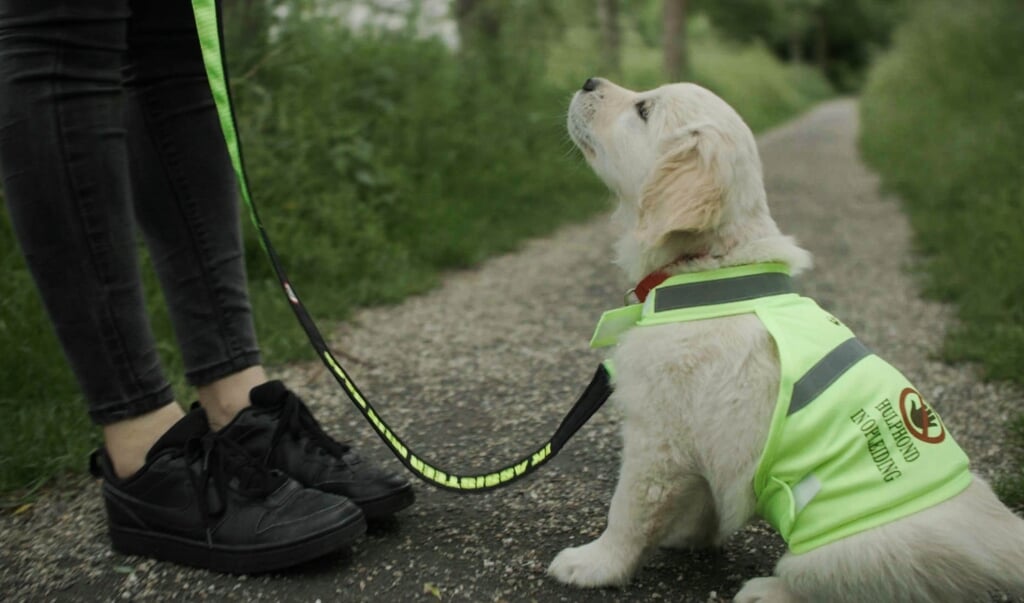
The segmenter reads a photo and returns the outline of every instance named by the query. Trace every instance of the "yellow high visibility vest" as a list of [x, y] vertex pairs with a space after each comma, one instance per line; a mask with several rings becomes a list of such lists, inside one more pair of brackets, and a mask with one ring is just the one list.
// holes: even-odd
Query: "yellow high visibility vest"
[[769, 435], [755, 474], [753, 486], [759, 513], [780, 532], [792, 551], [798, 554], [941, 503], [964, 490], [971, 482], [967, 456], [949, 434], [941, 420], [911, 383], [896, 369], [863, 346], [848, 328], [810, 299], [792, 292], [786, 265], [771, 263], [736, 267], [672, 277], [654, 289], [644, 303], [606, 312], [591, 341], [594, 347], [614, 344], [625, 329], [751, 313], [758, 317], [775, 340], [780, 362], [780, 384]]

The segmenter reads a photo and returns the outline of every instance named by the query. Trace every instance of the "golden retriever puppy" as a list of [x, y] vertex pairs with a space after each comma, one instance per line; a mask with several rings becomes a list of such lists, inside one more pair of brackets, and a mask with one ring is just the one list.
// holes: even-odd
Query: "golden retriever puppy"
[[[623, 414], [623, 460], [605, 531], [591, 543], [559, 552], [548, 572], [562, 582], [583, 587], [623, 585], [636, 573], [646, 554], [660, 546], [687, 547], [718, 545], [757, 515], [765, 516], [787, 539], [790, 549], [777, 565], [774, 576], [750, 579], [734, 599], [742, 603], [816, 601], [912, 602], [971, 601], [994, 589], [1024, 594], [1024, 522], [1001, 504], [984, 481], [969, 472], [965, 457], [921, 396], [897, 371], [862, 346], [839, 321], [797, 294], [773, 288], [811, 265], [810, 255], [781, 233], [769, 213], [755, 138], [736, 111], [708, 90], [686, 82], [637, 93], [595, 77], [574, 95], [567, 118], [570, 135], [594, 170], [619, 198], [617, 263], [634, 282], [668, 278], [645, 305], [639, 326], [620, 328], [614, 338], [615, 402]], [[697, 319], [659, 321], [659, 305], [730, 305], [742, 308]], [[709, 284], [710, 300], [687, 300], [686, 283]], [[720, 277], [753, 272], [753, 282], [731, 277], [725, 288]], [[746, 291], [755, 280], [767, 284], [767, 291]], [[669, 297], [663, 290], [672, 282], [682, 296]], [[802, 361], [798, 356], [811, 348], [824, 350]]]

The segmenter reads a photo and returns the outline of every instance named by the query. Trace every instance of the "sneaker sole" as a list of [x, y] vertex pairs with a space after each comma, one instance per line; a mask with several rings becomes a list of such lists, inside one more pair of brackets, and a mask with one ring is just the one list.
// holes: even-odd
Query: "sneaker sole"
[[365, 516], [368, 520], [380, 519], [389, 517], [400, 511], [405, 509], [412, 505], [415, 501], [415, 494], [413, 489], [410, 484], [408, 487], [376, 499], [361, 501], [352, 500], [362, 511]]
[[110, 526], [109, 532], [113, 549], [120, 553], [140, 556], [227, 573], [248, 574], [275, 571], [305, 562], [348, 547], [366, 532], [367, 526], [364, 515], [354, 508], [354, 512], [340, 525], [330, 530], [316, 534], [304, 540], [269, 546], [209, 546], [205, 543], [154, 532]]

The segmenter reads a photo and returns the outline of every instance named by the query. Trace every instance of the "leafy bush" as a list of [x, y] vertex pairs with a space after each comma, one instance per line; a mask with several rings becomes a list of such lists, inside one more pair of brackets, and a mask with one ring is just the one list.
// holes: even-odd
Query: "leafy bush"
[[883, 173], [886, 183], [905, 198], [916, 231], [918, 244], [928, 258], [929, 291], [942, 299], [957, 302], [963, 323], [950, 337], [946, 350], [950, 358], [983, 361], [991, 377], [1024, 381], [1024, 304], [1024, 272], [1017, 263], [1024, 254], [1024, 71], [1024, 7], [1010, 0], [971, 4], [942, 0], [927, 1], [898, 35], [894, 52], [877, 66], [871, 75], [862, 106], [864, 125], [862, 144], [867, 159]]

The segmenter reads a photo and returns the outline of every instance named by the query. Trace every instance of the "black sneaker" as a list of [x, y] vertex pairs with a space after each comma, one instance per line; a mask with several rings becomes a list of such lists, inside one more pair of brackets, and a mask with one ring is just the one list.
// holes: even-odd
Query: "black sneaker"
[[251, 573], [277, 570], [347, 547], [367, 530], [361, 510], [345, 498], [306, 488], [279, 472], [270, 470], [224, 435], [210, 433], [204, 413], [191, 412], [173, 426], [148, 452], [145, 465], [135, 474], [125, 479], [117, 478], [104, 448], [91, 453], [90, 472], [103, 479], [102, 489], [113, 548], [120, 553], [149, 557], [229, 573]]
[[264, 458], [268, 466], [282, 471], [308, 487], [344, 496], [360, 507], [368, 520], [389, 516], [411, 505], [416, 500], [411, 484], [402, 476], [371, 466], [347, 445], [336, 441], [326, 434], [302, 401], [279, 381], [271, 381], [250, 390], [251, 406], [243, 410], [219, 432], [244, 446], [250, 453]]

